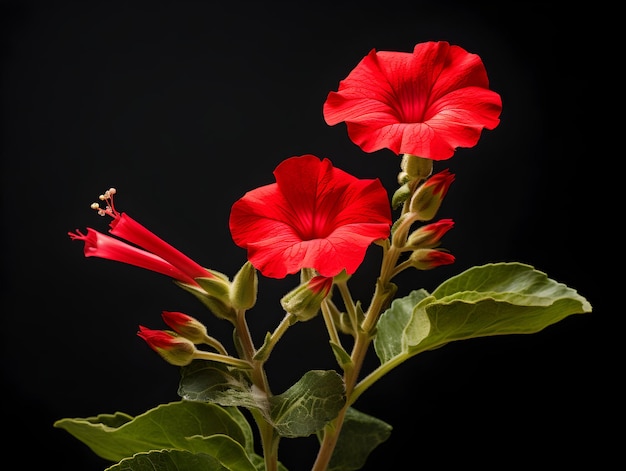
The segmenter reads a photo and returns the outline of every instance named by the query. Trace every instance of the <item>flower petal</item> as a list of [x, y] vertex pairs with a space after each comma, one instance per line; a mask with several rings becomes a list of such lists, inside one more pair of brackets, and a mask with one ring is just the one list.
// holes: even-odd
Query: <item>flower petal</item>
[[397, 154], [406, 153], [436, 160], [444, 160], [450, 158], [458, 147], [472, 147], [477, 143], [483, 128], [493, 129], [498, 125], [501, 108], [501, 98], [498, 94], [488, 89], [488, 78], [480, 57], [443, 41], [421, 43], [416, 45], [412, 54], [408, 53], [372, 50], [350, 73], [340, 84], [337, 92], [330, 92], [323, 108], [324, 118], [330, 126], [346, 121], [349, 138], [366, 152], [372, 152], [385, 148], [390, 149]]
[[232, 206], [230, 220], [231, 233], [236, 244], [248, 250], [248, 259], [263, 275], [274, 278], [282, 278], [289, 274], [294, 274], [303, 268], [314, 268], [323, 276], [332, 277], [345, 270], [352, 275], [364, 258], [368, 246], [375, 240], [388, 237], [391, 223], [391, 213], [387, 193], [379, 180], [361, 180], [333, 166], [327, 158], [322, 160], [312, 155], [305, 155], [284, 160], [275, 170], [276, 183], [250, 191]]
[[130, 245], [122, 241], [87, 227], [87, 234], [83, 234], [78, 231], [75, 233], [69, 233], [70, 237], [75, 240], [82, 240], [84, 243], [84, 255], [87, 257], [97, 257], [129, 264], [135, 266], [153, 271], [173, 278], [186, 283], [195, 284], [195, 281], [177, 268], [158, 256], [146, 251]]

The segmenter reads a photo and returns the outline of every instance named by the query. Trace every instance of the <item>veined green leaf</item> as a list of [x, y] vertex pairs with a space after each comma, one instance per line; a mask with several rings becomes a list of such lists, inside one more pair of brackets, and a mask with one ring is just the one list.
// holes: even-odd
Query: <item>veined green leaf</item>
[[283, 393], [270, 398], [270, 413], [273, 424], [280, 435], [284, 437], [306, 437], [318, 431], [335, 418], [345, 403], [345, 390], [342, 378], [337, 372], [333, 371], [312, 370], [305, 373], [299, 381]]
[[187, 451], [175, 450], [162, 450], [145, 453], [140, 453], [128, 458], [124, 459], [117, 464], [107, 468], [105, 471], [153, 471], [158, 469], [160, 471], [176, 471], [198, 469], [205, 469], [215, 471], [237, 471], [237, 468], [229, 468], [224, 466], [215, 458], [209, 455], [201, 454], [195, 454]]
[[[346, 415], [336, 447], [334, 451], [327, 471], [352, 471], [362, 469], [366, 462], [367, 457], [375, 448], [388, 439], [392, 431], [392, 427], [383, 421], [374, 417], [361, 412], [351, 407], [346, 410]], [[317, 435], [321, 440], [321, 432]]]
[[452, 341], [494, 335], [535, 333], [571, 315], [591, 312], [592, 308], [589, 302], [574, 290], [547, 277], [545, 273], [536, 270], [531, 266], [519, 263], [496, 263], [472, 268], [444, 282], [430, 296], [422, 290], [415, 291], [406, 297], [395, 301], [379, 320], [375, 348], [382, 364], [390, 362], [399, 363], [423, 351], [436, 348]]
[[84, 443], [96, 454], [105, 459], [116, 462], [135, 454], [154, 450], [173, 449], [185, 450], [210, 454], [214, 452], [212, 443], [207, 441], [207, 448], [203, 448], [197, 437], [210, 437], [214, 435], [226, 435], [240, 447], [246, 447], [247, 434], [243, 432], [237, 420], [233, 419], [232, 413], [215, 404], [185, 401], [160, 405], [134, 418], [124, 414], [105, 414], [88, 418], [61, 419], [55, 422], [54, 426], [65, 430]]
[[238, 369], [226, 367], [223, 363], [203, 360], [199, 360], [181, 368], [181, 378], [178, 393], [185, 400], [204, 402], [210, 402], [226, 406], [239, 406], [247, 408], [256, 408], [267, 414], [268, 408], [265, 398], [255, 393], [248, 377]]

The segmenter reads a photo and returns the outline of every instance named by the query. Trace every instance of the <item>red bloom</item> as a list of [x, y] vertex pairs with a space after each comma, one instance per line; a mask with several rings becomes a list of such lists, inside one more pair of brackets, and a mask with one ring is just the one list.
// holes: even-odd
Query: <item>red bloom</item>
[[274, 174], [277, 182], [248, 192], [232, 206], [229, 224], [234, 243], [248, 251], [248, 259], [263, 275], [273, 278], [282, 278], [289, 274], [294, 274], [303, 268], [313, 268], [322, 276], [333, 277], [345, 269], [349, 275], [354, 273], [363, 260], [368, 247], [372, 242], [389, 236], [391, 221], [391, 210], [386, 191], [378, 179], [362, 180], [334, 167], [328, 159], [321, 160], [313, 155], [288, 158], [276, 167]]
[[345, 121], [350, 139], [367, 153], [386, 148], [398, 154], [410, 154], [434, 160], [445, 160], [452, 157], [457, 147], [472, 147], [477, 143], [483, 128], [494, 129], [499, 123], [501, 100], [499, 94], [490, 90], [486, 71], [479, 56], [469, 53], [460, 47], [442, 41], [417, 44], [412, 53], [371, 50], [339, 85], [338, 92], [330, 92], [322, 109], [327, 124], [334, 125]]
[[126, 263], [164, 274], [183, 282], [193, 284], [198, 284], [193, 280], [198, 277], [213, 278], [213, 274], [160, 238], [124, 213], [118, 213], [113, 204], [113, 196], [117, 191], [112, 187], [99, 198], [107, 203], [106, 209], [100, 208], [99, 204], [93, 203], [92, 208], [98, 210], [100, 215], [109, 215], [114, 219], [110, 224], [110, 233], [144, 249], [142, 250], [89, 228], [86, 235], [77, 230], [75, 233], [67, 233], [72, 239], [85, 241], [84, 256], [94, 256]]
[[166, 275], [183, 282], [188, 283], [195, 284], [195, 281], [184, 273], [163, 259], [151, 253], [128, 244], [124, 242], [87, 227], [87, 234], [84, 234], [77, 230], [75, 233], [69, 232], [68, 235], [74, 240], [82, 240], [84, 243], [84, 255], [87, 257], [97, 257], [125, 263]]

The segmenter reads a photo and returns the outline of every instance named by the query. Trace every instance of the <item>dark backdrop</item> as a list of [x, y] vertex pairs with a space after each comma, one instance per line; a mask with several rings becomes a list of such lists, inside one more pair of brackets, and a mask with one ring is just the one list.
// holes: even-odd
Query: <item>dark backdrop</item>
[[[589, 12], [566, 12], [551, 2], [507, 2], [488, 5], [472, 2], [204, 2], [0, 2], [2, 41], [2, 110], [3, 420], [11, 445], [33, 451], [19, 458], [28, 469], [102, 470], [107, 465], [65, 431], [51, 428], [55, 419], [124, 411], [134, 416], [162, 402], [177, 400], [178, 369], [165, 363], [135, 335], [139, 324], [161, 329], [160, 310], [180, 310], [202, 318], [206, 310], [161, 275], [104, 260], [83, 258], [81, 243], [69, 241], [67, 231], [90, 226], [105, 232], [108, 223], [88, 207], [110, 185], [118, 188], [117, 206], [202, 264], [233, 276], [246, 257], [232, 242], [227, 225], [230, 205], [246, 191], [273, 181], [273, 167], [289, 156], [313, 153], [362, 178], [380, 177], [393, 192], [399, 159], [388, 151], [365, 154], [349, 141], [343, 125], [328, 127], [321, 116], [324, 98], [370, 49], [410, 51], [418, 41], [447, 40], [483, 57], [492, 88], [503, 98], [502, 124], [493, 131], [486, 131], [476, 148], [459, 150], [452, 160], [437, 163], [436, 169], [450, 168], [457, 176], [439, 216], [455, 218], [456, 226], [443, 240], [457, 258], [455, 265], [404, 277], [401, 291], [422, 287], [431, 290], [446, 278], [474, 265], [498, 261], [525, 261], [580, 292], [594, 305], [594, 314], [573, 316], [534, 335], [479, 339], [456, 343], [419, 356], [393, 371], [360, 399], [356, 407], [393, 425], [392, 437], [372, 453], [365, 469], [375, 470], [397, 461], [510, 469], [508, 465], [599, 463], [612, 449], [602, 424], [616, 417], [613, 346], [605, 338], [611, 326], [603, 296], [602, 251], [596, 247], [608, 237], [598, 219], [602, 196], [587, 118], [594, 74], [586, 68], [594, 61], [583, 52], [597, 47]], [[307, 369], [333, 367], [320, 317], [290, 329], [268, 364], [275, 391], [282, 391]], [[258, 340], [282, 318], [277, 300], [296, 280], [261, 280], [259, 306], [248, 315]], [[290, 470], [308, 470], [313, 459], [314, 438], [282, 441], [282, 460]], [[372, 288], [376, 249], [356, 277], [355, 296], [365, 300]], [[205, 317], [213, 335], [229, 339], [230, 329], [221, 321]]]

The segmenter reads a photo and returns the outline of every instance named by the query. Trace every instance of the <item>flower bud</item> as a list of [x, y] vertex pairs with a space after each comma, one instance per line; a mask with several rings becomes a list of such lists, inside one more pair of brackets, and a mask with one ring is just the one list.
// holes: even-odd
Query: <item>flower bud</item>
[[415, 192], [412, 197], [410, 204], [410, 210], [418, 215], [418, 220], [427, 221], [433, 219], [440, 207], [443, 199], [454, 179], [454, 175], [446, 169], [428, 178]]
[[249, 309], [255, 305], [257, 297], [258, 283], [258, 276], [255, 268], [248, 260], [235, 276], [233, 280], [230, 292], [230, 301], [234, 308], [239, 309]]
[[411, 262], [413, 267], [420, 270], [428, 270], [438, 266], [451, 264], [455, 262], [455, 257], [450, 253], [440, 250], [427, 248], [414, 250], [409, 259]]
[[197, 344], [204, 343], [208, 335], [206, 326], [194, 318], [181, 312], [162, 311], [162, 317], [166, 324], [174, 330], [179, 335], [191, 341], [192, 343]]
[[421, 248], [433, 248], [439, 245], [440, 241], [444, 234], [448, 232], [453, 227], [454, 223], [452, 219], [442, 219], [437, 222], [425, 225], [419, 228], [409, 235], [406, 244], [407, 247], [416, 249]]
[[423, 180], [427, 178], [431, 175], [433, 168], [433, 162], [431, 159], [423, 158], [410, 154], [404, 154], [402, 158], [401, 165], [402, 170], [412, 179], [416, 179]]
[[212, 277], [197, 277], [195, 280], [208, 295], [219, 300], [224, 304], [229, 305], [229, 300], [231, 287], [231, 283], [226, 275], [216, 271], [210, 270]]
[[145, 340], [150, 347], [169, 363], [176, 366], [184, 366], [189, 364], [193, 360], [196, 349], [193, 343], [189, 340], [183, 337], [178, 336], [174, 333], [160, 330], [154, 330], [139, 326], [138, 336]]
[[300, 321], [306, 321], [312, 319], [319, 311], [322, 302], [330, 292], [333, 284], [333, 277], [316, 276], [310, 280], [303, 283], [287, 294], [281, 300], [281, 304], [284, 310], [295, 317]]

